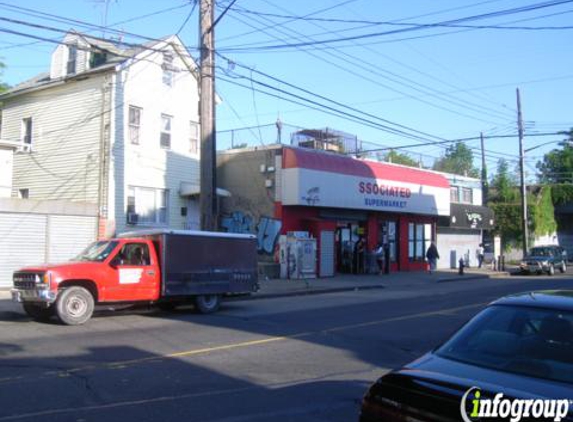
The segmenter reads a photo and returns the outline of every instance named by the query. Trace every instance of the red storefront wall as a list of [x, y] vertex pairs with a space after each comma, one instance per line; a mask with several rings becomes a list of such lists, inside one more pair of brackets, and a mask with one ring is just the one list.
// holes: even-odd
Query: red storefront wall
[[[398, 223], [398, 262], [392, 264], [390, 268], [391, 272], [400, 271], [421, 271], [427, 269], [427, 263], [423, 261], [411, 261], [408, 256], [409, 243], [408, 234], [409, 224], [433, 224], [433, 234], [435, 232], [437, 217], [393, 214], [378, 212], [370, 212], [364, 225], [366, 245], [369, 251], [374, 250], [380, 240], [379, 231], [381, 221], [390, 219]], [[317, 239], [318, 252], [320, 252], [320, 231], [325, 230], [335, 230], [337, 226], [337, 221], [320, 219], [320, 208], [299, 206], [284, 206], [280, 203], [276, 203], [275, 210], [275, 218], [282, 220], [282, 234], [292, 231], [307, 231]]]

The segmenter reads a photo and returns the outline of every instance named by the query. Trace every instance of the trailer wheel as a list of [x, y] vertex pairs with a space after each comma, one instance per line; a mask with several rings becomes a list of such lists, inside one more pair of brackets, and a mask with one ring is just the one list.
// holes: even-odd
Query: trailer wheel
[[78, 286], [72, 286], [61, 291], [56, 302], [56, 313], [61, 322], [67, 325], [79, 325], [83, 324], [91, 318], [94, 310], [94, 299], [91, 293], [85, 288]]
[[214, 295], [200, 295], [195, 298], [195, 305], [199, 312], [203, 314], [207, 314], [215, 312], [219, 309], [221, 300], [220, 295], [212, 294]]
[[23, 302], [23, 309], [27, 315], [35, 320], [40, 321], [45, 321], [49, 320], [54, 313], [52, 307], [47, 307], [43, 306], [33, 303]]

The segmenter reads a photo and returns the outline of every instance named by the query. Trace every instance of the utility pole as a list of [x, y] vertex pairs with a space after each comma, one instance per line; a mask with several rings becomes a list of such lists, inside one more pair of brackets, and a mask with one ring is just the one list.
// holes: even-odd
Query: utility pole
[[481, 171], [482, 198], [482, 202], [485, 206], [488, 203], [489, 189], [487, 178], [487, 171], [485, 157], [484, 138], [482, 132], [480, 132], [481, 150], [481, 158], [482, 162]]
[[521, 193], [522, 222], [523, 240], [522, 249], [524, 258], [526, 256], [528, 249], [528, 239], [529, 235], [528, 230], [527, 202], [525, 178], [524, 159], [523, 136], [523, 123], [521, 107], [520, 92], [518, 87], [516, 90], [517, 97], [518, 123], [519, 146], [520, 154], [520, 171]]
[[215, 120], [215, 104], [214, 97], [215, 93], [214, 38], [214, 7], [213, 0], [200, 0], [200, 11], [199, 15], [200, 23], [200, 123], [201, 146], [200, 196], [201, 230], [216, 230], [217, 226], [216, 215], [217, 206], [216, 189], [216, 143]]

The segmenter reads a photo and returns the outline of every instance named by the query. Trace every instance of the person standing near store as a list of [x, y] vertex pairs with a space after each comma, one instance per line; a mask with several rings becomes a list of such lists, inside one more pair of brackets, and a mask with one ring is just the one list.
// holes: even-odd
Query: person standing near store
[[440, 257], [436, 246], [434, 242], [432, 241], [426, 252], [426, 257], [429, 263], [429, 273], [432, 274], [432, 272], [436, 270], [437, 265], [437, 261]]
[[384, 262], [384, 248], [383, 246], [380, 242], [375, 249], [374, 252], [376, 259], [377, 264], [378, 266], [379, 274], [383, 274]]
[[477, 250], [478, 266], [478, 268], [481, 268], [484, 260], [484, 248], [482, 243], [480, 243]]
[[364, 240], [361, 236], [356, 243], [354, 251], [355, 263], [355, 270], [357, 274], [362, 274], [364, 271], [364, 259], [365, 245]]

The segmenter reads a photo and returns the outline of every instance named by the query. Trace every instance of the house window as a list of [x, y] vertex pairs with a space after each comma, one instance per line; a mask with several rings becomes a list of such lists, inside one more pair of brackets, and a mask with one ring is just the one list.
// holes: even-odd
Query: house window
[[75, 45], [71, 45], [68, 47], [67, 75], [75, 74], [76, 72], [77, 51], [77, 47]]
[[127, 213], [137, 214], [137, 224], [158, 225], [162, 225], [167, 224], [168, 190], [151, 188], [137, 187], [132, 187], [128, 188], [127, 207]]
[[25, 144], [31, 145], [32, 143], [32, 118], [24, 118], [22, 120], [21, 137], [21, 141]]
[[471, 188], [462, 188], [462, 201], [463, 203], [472, 204], [473, 202], [473, 192]]
[[191, 121], [190, 124], [189, 131], [190, 129], [189, 136], [190, 153], [195, 154], [197, 154], [199, 149], [199, 128], [198, 123]]
[[171, 87], [173, 84], [173, 57], [172, 53], [168, 52], [163, 52], [163, 62], [162, 66], [163, 72], [162, 79], [164, 84]]
[[161, 124], [160, 145], [162, 148], [171, 149], [171, 131], [172, 117], [168, 115], [162, 114], [161, 117]]
[[18, 197], [21, 199], [29, 199], [29, 189], [25, 188], [26, 189], [19, 189], [18, 192]]
[[133, 106], [129, 106], [129, 133], [130, 143], [138, 145], [140, 142], [140, 136], [141, 114], [141, 108]]
[[458, 193], [458, 187], [456, 186], [451, 186], [450, 189], [450, 200], [452, 203], [456, 203], [459, 202]]
[[91, 53], [90, 58], [90, 68], [94, 68], [103, 64], [107, 61], [107, 56], [106, 52], [98, 50], [96, 50]]
[[409, 223], [408, 228], [408, 239], [409, 243], [408, 254], [409, 260], [414, 261], [425, 261], [425, 252], [429, 246], [432, 240], [432, 224]]

